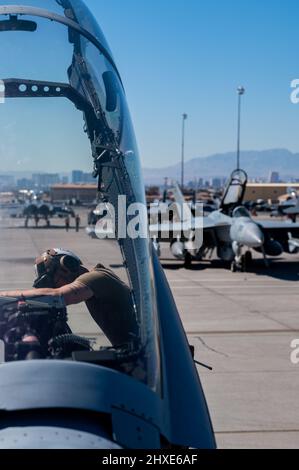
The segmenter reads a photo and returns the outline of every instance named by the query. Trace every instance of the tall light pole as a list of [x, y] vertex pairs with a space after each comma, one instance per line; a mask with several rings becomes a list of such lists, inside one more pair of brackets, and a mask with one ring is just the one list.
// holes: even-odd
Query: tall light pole
[[184, 188], [184, 173], [185, 155], [185, 121], [187, 120], [188, 116], [188, 115], [184, 113], [182, 116], [182, 154], [181, 173], [181, 186], [183, 190]]
[[241, 86], [237, 88], [238, 98], [238, 127], [237, 146], [237, 170], [241, 169], [240, 168], [240, 140], [241, 120], [241, 98], [245, 93], [245, 88]]

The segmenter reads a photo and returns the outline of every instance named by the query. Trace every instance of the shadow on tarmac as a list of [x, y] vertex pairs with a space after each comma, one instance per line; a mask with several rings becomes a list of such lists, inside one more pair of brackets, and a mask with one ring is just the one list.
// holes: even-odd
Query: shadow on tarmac
[[[259, 276], [267, 276], [282, 280], [295, 282], [299, 282], [299, 259], [294, 259], [289, 261], [283, 258], [267, 258], [270, 264], [269, 268], [266, 267], [263, 259], [254, 259], [248, 268], [247, 273]], [[201, 271], [217, 269], [222, 269], [230, 271], [230, 263], [227, 263], [220, 260], [203, 261], [199, 262], [194, 261], [189, 268], [185, 268], [184, 263], [168, 258], [162, 258], [160, 259], [163, 269], [171, 271], [180, 270], [197, 271]], [[233, 276], [238, 276], [239, 273], [234, 273]]]

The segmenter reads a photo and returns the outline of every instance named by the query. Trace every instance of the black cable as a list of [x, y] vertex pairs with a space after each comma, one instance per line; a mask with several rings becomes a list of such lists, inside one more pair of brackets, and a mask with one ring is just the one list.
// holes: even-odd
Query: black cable
[[213, 368], [209, 366], [198, 361], [194, 360], [194, 361], [196, 364], [201, 366], [211, 371], [213, 370]]

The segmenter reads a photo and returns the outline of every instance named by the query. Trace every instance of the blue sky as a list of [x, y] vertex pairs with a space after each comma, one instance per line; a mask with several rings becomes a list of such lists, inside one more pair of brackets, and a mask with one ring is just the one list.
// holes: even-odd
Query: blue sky
[[[237, 86], [242, 85], [247, 89], [243, 100], [241, 148], [245, 150], [285, 148], [299, 153], [298, 132], [299, 106], [291, 103], [291, 81], [299, 77], [299, 64], [297, 59], [299, 0], [138, 0], [85, 0], [104, 32], [123, 80], [139, 146], [142, 165], [149, 168], [164, 167], [179, 162], [181, 154], [181, 132], [182, 114], [187, 112], [186, 135], [186, 159], [234, 150], [236, 146], [237, 114]], [[89, 171], [91, 164], [89, 143], [82, 131], [82, 119], [70, 103], [44, 100], [31, 102], [25, 100], [9, 101], [0, 111], [0, 171], [14, 169], [56, 171], [67, 171], [76, 167]], [[31, 33], [1, 33], [0, 72], [5, 77], [20, 77], [61, 81], [67, 81], [66, 71], [72, 59], [72, 47], [68, 42], [65, 27], [46, 20], [40, 20], [38, 31], [43, 33], [37, 42]], [[26, 4], [39, 3], [46, 0], [22, 0]]]
[[247, 149], [262, 149], [286, 147], [292, 151], [299, 151], [298, 135], [299, 107], [290, 102], [290, 82], [299, 76], [299, 65], [297, 58], [299, 4], [297, 0], [213, 0], [99, 0], [85, 0], [97, 19], [109, 43], [123, 79], [134, 124], [143, 165], [147, 167], [156, 167], [170, 165], [180, 160], [181, 124], [181, 115], [186, 112], [189, 116], [186, 128], [186, 159], [233, 150], [236, 146], [236, 118], [237, 102], [236, 87], [241, 84], [247, 88], [243, 103], [242, 148]]

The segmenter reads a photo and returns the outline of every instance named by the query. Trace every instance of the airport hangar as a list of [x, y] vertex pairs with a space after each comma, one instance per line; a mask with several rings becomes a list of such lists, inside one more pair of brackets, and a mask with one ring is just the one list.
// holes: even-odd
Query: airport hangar
[[279, 199], [287, 193], [289, 189], [293, 188], [297, 191], [299, 191], [299, 183], [247, 183], [246, 192], [245, 191], [244, 201], [255, 201], [260, 199], [266, 201], [270, 200], [273, 204], [279, 202]]
[[50, 196], [51, 194], [51, 200], [55, 202], [62, 201], [68, 201], [74, 199], [83, 203], [87, 203], [89, 204], [94, 202], [97, 188], [97, 185], [90, 184], [86, 184], [82, 183], [83, 184], [58, 184], [51, 186]]
[[[293, 188], [299, 192], [299, 183], [248, 183], [245, 194], [244, 201], [255, 201], [259, 199], [267, 201], [271, 200], [274, 203], [278, 202], [280, 198], [288, 192], [288, 189]], [[75, 199], [85, 203], [92, 203], [94, 199], [95, 190], [98, 186], [91, 184], [56, 184], [51, 187], [51, 199], [54, 201], [65, 201]]]

